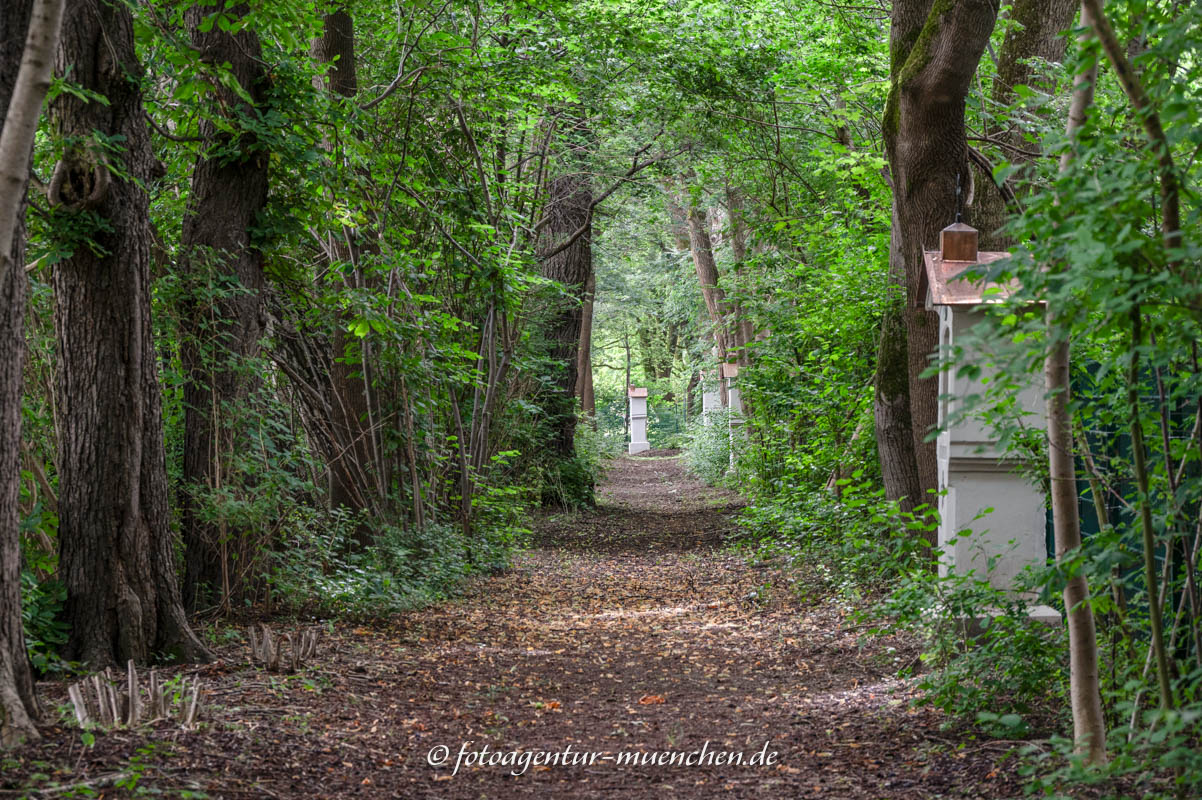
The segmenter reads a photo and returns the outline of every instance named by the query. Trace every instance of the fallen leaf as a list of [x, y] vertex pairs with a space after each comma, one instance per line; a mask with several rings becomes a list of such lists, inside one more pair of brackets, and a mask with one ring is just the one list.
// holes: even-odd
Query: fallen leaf
[[663, 696], [655, 695], [645, 695], [639, 699], [638, 703], [644, 705], [663, 704], [667, 701]]

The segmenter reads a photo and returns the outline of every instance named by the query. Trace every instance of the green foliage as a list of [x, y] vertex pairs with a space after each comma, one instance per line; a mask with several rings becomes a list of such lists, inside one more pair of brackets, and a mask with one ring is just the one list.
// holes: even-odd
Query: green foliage
[[573, 510], [593, 507], [595, 503], [594, 493], [595, 477], [587, 462], [578, 456], [554, 461], [543, 473], [542, 504]]
[[692, 421], [689, 427], [685, 456], [685, 463], [687, 470], [709, 485], [720, 485], [725, 484], [731, 461], [730, 448], [729, 411], [724, 408], [709, 411], [704, 418], [698, 418]]
[[[526, 508], [538, 502], [587, 507], [607, 456], [622, 452], [627, 382], [650, 388], [651, 442], [660, 447], [687, 444], [689, 470], [707, 482], [735, 487], [751, 500], [743, 522], [758, 549], [814, 576], [800, 588], [850, 599], [879, 598], [891, 623], [931, 637], [922, 682], [928, 701], [997, 735], [1026, 735], [1031, 716], [1062, 722], [1065, 660], [1061, 636], [1029, 624], [1020, 602], [970, 578], [937, 579], [929, 570], [930, 510], [907, 516], [882, 499], [874, 442], [873, 385], [877, 357], [899, 358], [901, 336], [878, 327], [889, 302], [890, 203], [882, 140], [897, 129], [888, 17], [806, 2], [662, 3], [551, 0], [534, 4], [354, 4], [359, 94], [340, 97], [321, 88], [328, 69], [309, 54], [330, 4], [284, 0], [236, 12], [234, 3], [206, 2], [201, 31], [257, 34], [268, 76], [259, 108], [217, 102], [224, 89], [249, 102], [231, 69], [192, 47], [182, 2], [132, 4], [160, 175], [148, 182], [155, 250], [154, 312], [173, 509], [186, 500], [219, 535], [251, 602], [299, 613], [369, 617], [438, 600], [475, 572], [501, 567], [523, 538]], [[1037, 577], [1043, 598], [1055, 598], [1071, 574], [1088, 575], [1102, 635], [1114, 779], [1150, 792], [1195, 787], [1200, 648], [1187, 571], [1202, 495], [1202, 455], [1194, 425], [1202, 384], [1196, 345], [1202, 334], [1196, 285], [1202, 229], [1197, 207], [1202, 11], [1197, 5], [1119, 2], [1107, 5], [1121, 41], [1138, 43], [1135, 69], [1168, 133], [1169, 151], [1145, 144], [1142, 121], [1108, 71], [1099, 79], [1097, 106], [1074, 144], [1061, 134], [1066, 84], [1097, 48], [1072, 47], [1064, 67], [1042, 62], [1043, 89], [1018, 86], [1010, 109], [971, 96], [968, 129], [1022, 201], [1007, 233], [1019, 244], [988, 276], [1019, 287], [978, 332], [976, 355], [952, 353], [962, 374], [988, 378], [959, 407], [984, 422], [1035, 481], [1046, 481], [1044, 437], [1014, 399], [1038, 374], [1051, 339], [1042, 309], [1054, 308], [1076, 358], [1072, 411], [1096, 486], [1112, 507], [1082, 548]], [[575, 457], [547, 462], [548, 429], [576, 407], [563, 390], [547, 309], [580, 293], [542, 277], [547, 177], [584, 170], [599, 204], [588, 239], [598, 289], [592, 345], [598, 429], [578, 424]], [[269, 163], [269, 202], [248, 234], [264, 263], [263, 338], [253, 355], [230, 358], [223, 304], [247, 291], [223, 271], [224, 253], [180, 252], [198, 157], [228, 164], [247, 156]], [[23, 438], [52, 492], [56, 438], [52, 265], [107, 230], [96, 214], [49, 208], [32, 192], [28, 226], [31, 290]], [[38, 475], [22, 473], [24, 623], [36, 665], [47, 671], [65, 637], [52, 555], [57, 525]], [[229, 437], [219, 481], [185, 486], [182, 466], [187, 347], [197, 348], [204, 371], [237, 376], [247, 391], [206, 411]], [[1174, 711], [1144, 712], [1149, 682], [1141, 670], [1152, 579], [1141, 573], [1140, 504], [1151, 509], [1154, 566], [1164, 568], [1165, 626], [1176, 630]], [[697, 396], [715, 369], [713, 316], [745, 342], [739, 386], [748, 412], [732, 457], [727, 411], [699, 421]], [[685, 216], [691, 211], [711, 238], [726, 305], [712, 313], [701, 299]], [[90, 150], [120, 169], [125, 144], [98, 132], [86, 141], [60, 141], [43, 130], [32, 163], [46, 177], [63, 153]], [[1169, 250], [1158, 231], [1164, 206], [1155, 177], [1169, 156], [1183, 191], [1183, 247]], [[337, 460], [354, 450], [357, 512], [327, 512]], [[1149, 492], [1136, 491], [1131, 422], [1148, 431]], [[1017, 145], [994, 148], [999, 130], [1016, 131], [1047, 156], [1008, 165]], [[363, 401], [342, 421], [330, 377], [338, 370]], [[931, 615], [992, 619], [972, 643]], [[926, 61], [936, 15], [911, 41], [907, 72]], [[1051, 783], [1096, 780], [1074, 767], [1043, 773]], [[51, 90], [98, 102], [64, 75]], [[1073, 145], [1076, 162], [1060, 174], [1056, 157]], [[994, 77], [993, 59], [984, 59], [977, 86]], [[1121, 724], [1140, 698], [1133, 729]], [[1149, 334], [1133, 341], [1132, 318]], [[994, 31], [996, 47], [1015, 22]]]
[[70, 628], [62, 616], [67, 591], [60, 581], [53, 578], [42, 580], [30, 569], [22, 569], [21, 576], [22, 620], [26, 645], [33, 668], [41, 675], [69, 668], [57, 655], [57, 650], [67, 643]]
[[[1140, 714], [1137, 727], [1129, 727], [1125, 722], [1109, 729], [1107, 740], [1108, 762], [1103, 766], [1085, 765], [1068, 737], [1052, 737], [1049, 749], [1032, 746], [1024, 749], [1020, 772], [1028, 778], [1029, 793], [1052, 797], [1065, 797], [1066, 787], [1088, 791], [1107, 800], [1175, 800], [1182, 797], [1197, 797], [1202, 790], [1202, 753], [1197, 746], [1197, 729], [1202, 720], [1202, 709], [1196, 701], [1179, 710], [1150, 709]], [[1197, 686], [1202, 676], [1195, 673], [1184, 678], [1181, 684]], [[1125, 715], [1130, 713], [1131, 703], [1118, 700], [1117, 709]], [[1132, 677], [1128, 691], [1143, 681]]]
[[1067, 641], [1063, 628], [1030, 619], [1027, 600], [993, 587], [984, 577], [950, 574], [942, 578], [927, 570], [912, 570], [881, 604], [877, 612], [892, 623], [893, 628], [918, 632], [928, 643], [921, 657], [923, 668], [917, 686], [924, 691], [918, 702], [934, 706], [959, 718], [974, 721], [991, 735], [1014, 739], [1033, 732], [1025, 717], [1036, 713], [1045, 717], [1050, 709], [1063, 725], [1068, 707]]
[[341, 510], [322, 516], [300, 507], [294, 511], [282, 529], [278, 549], [273, 552], [269, 582], [272, 606], [294, 614], [311, 614], [352, 619], [378, 619], [392, 613], [418, 608], [448, 597], [471, 573], [504, 565], [509, 547], [516, 543], [507, 532], [490, 532], [470, 542], [459, 528], [435, 522], [420, 530], [388, 526], [372, 531], [372, 544], [364, 550], [352, 546], [364, 522]]
[[883, 630], [915, 633], [925, 641], [920, 670], [909, 664], [903, 673], [918, 673], [919, 703], [933, 705], [956, 719], [977, 724], [984, 732], [1007, 739], [1032, 734], [1028, 716], [1060, 718], [1067, 709], [1067, 657], [1063, 631], [1029, 619], [1026, 600], [990, 586], [986, 576], [940, 575], [933, 571], [928, 540], [939, 520], [928, 506], [909, 514], [883, 499], [883, 492], [858, 475], [838, 481], [840, 492], [787, 492], [751, 506], [741, 519], [761, 559], [781, 557], [798, 578], [797, 589], [810, 597], [835, 595], [849, 601], [872, 601], [860, 614]]

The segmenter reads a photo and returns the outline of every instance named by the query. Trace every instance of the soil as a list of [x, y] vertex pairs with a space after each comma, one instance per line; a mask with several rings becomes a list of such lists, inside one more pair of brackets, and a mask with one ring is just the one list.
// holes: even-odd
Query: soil
[[[833, 601], [798, 601], [787, 576], [739, 555], [728, 546], [740, 497], [692, 481], [672, 452], [615, 461], [589, 513], [545, 515], [536, 521], [534, 547], [517, 558], [511, 570], [478, 580], [456, 601], [363, 626], [337, 625], [323, 634], [317, 657], [295, 674], [272, 674], [250, 664], [244, 640], [218, 647], [221, 662], [177, 672], [203, 681], [201, 724], [191, 731], [164, 720], [132, 730], [98, 731], [90, 748], [69, 716], [63, 683], [38, 685], [56, 723], [43, 728], [43, 739], [4, 756], [0, 796], [133, 796], [138, 793], [219, 798], [624, 798], [1001, 798], [1022, 794], [1006, 744], [974, 741], [940, 729], [946, 721], [936, 711], [911, 707], [911, 691], [895, 674], [918, 653], [912, 640], [866, 635]], [[458, 752], [480, 753], [487, 746], [485, 764], [454, 764]], [[450, 763], [432, 766], [427, 759], [444, 746]]]

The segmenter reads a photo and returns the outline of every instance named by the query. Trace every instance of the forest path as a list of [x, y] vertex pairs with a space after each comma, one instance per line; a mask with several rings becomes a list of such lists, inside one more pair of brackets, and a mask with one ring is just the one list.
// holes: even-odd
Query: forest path
[[[183, 732], [168, 725], [98, 736], [93, 748], [79, 748], [77, 730], [24, 751], [19, 773], [54, 772], [47, 785], [89, 780], [108, 797], [132, 795], [113, 784], [136, 774], [140, 786], [177, 796], [187, 788], [211, 798], [639, 798], [888, 798], [999, 797], [1020, 795], [1010, 769], [997, 766], [1007, 746], [961, 740], [938, 732], [939, 714], [909, 708], [904, 687], [894, 676], [899, 662], [915, 658], [914, 644], [880, 637], [865, 642], [832, 602], [798, 603], [783, 575], [752, 565], [722, 546], [740, 498], [690, 479], [678, 458], [633, 458], [617, 460], [600, 490], [594, 512], [543, 516], [536, 525], [536, 548], [521, 555], [510, 571], [474, 582], [462, 599], [399, 616], [379, 626], [345, 627], [324, 641], [316, 662], [297, 676], [274, 676], [246, 665], [244, 643], [221, 649], [225, 660], [190, 672], [202, 675], [208, 692], [200, 730]], [[618, 763], [618, 759], [699, 755], [711, 753], [703, 764]], [[759, 753], [775, 754], [771, 764], [715, 764], [717, 754], [740, 753], [746, 763]], [[523, 775], [513, 752], [558, 754], [559, 764], [528, 763]], [[485, 749], [509, 764], [468, 763]]]

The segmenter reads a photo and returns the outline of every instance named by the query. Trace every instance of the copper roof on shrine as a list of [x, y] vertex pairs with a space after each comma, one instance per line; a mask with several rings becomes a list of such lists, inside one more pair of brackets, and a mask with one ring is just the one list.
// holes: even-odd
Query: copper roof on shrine
[[940, 251], [925, 251], [924, 258], [928, 289], [927, 306], [970, 306], [1001, 301], [1013, 293], [1017, 286], [1013, 281], [1003, 285], [980, 280], [973, 281], [960, 277], [965, 272], [1007, 257], [1010, 253], [1003, 251], [979, 251], [975, 261], [945, 260]]

